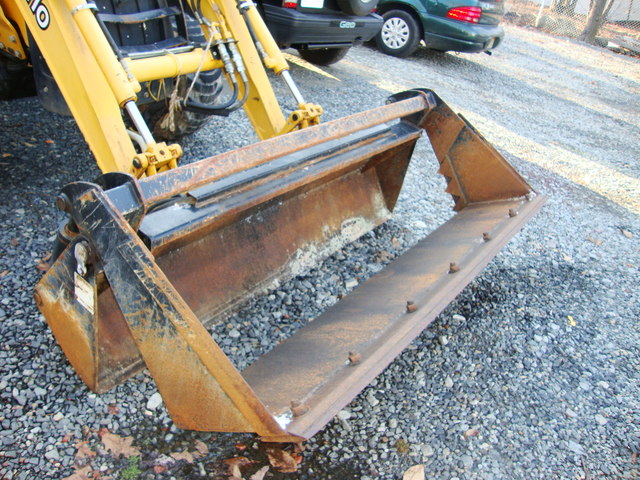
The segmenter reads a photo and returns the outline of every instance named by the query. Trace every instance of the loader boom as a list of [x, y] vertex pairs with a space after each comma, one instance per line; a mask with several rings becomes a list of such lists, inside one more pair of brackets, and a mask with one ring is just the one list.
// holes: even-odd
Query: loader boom
[[[150, 95], [149, 82], [178, 78], [185, 82], [191, 81], [185, 76], [221, 68], [230, 84], [238, 90], [238, 97], [246, 99], [242, 105], [260, 139], [269, 138], [305, 126], [316, 124], [323, 110], [318, 106], [304, 102], [288, 72], [288, 66], [252, 2], [244, 2], [240, 7], [232, 0], [206, 0], [192, 4], [189, 13], [199, 18], [208, 45], [188, 44], [172, 49], [129, 53], [115, 46], [94, 3], [83, 0], [0, 0], [0, 45], [15, 45], [14, 56], [26, 57], [30, 42], [35, 41], [60, 89], [68, 106], [93, 153], [101, 172], [128, 172], [136, 176], [149, 175], [175, 167], [182, 153], [179, 145], [156, 142], [136, 104], [140, 95]], [[298, 109], [287, 118], [283, 115], [268, 78], [265, 67], [280, 75], [295, 92]], [[145, 148], [140, 148], [132, 138], [125, 116], [133, 125], [134, 133], [143, 138]], [[186, 103], [170, 108], [187, 108]]]

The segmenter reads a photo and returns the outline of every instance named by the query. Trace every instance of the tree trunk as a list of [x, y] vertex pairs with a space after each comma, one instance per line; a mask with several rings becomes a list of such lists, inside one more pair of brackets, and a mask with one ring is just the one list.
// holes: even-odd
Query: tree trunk
[[601, 26], [603, 25], [607, 15], [614, 1], [612, 0], [592, 0], [587, 18], [587, 21], [584, 29], [578, 38], [580, 40], [592, 44], [596, 44], [595, 39]]

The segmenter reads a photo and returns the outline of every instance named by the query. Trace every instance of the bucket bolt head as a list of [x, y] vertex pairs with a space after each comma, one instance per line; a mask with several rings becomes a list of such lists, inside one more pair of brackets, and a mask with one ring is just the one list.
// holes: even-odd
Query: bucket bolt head
[[309, 407], [306, 405], [298, 401], [291, 401], [291, 411], [293, 416], [296, 417], [301, 416], [303, 415], [309, 411]]
[[408, 300], [406, 304], [406, 309], [407, 313], [412, 313], [416, 311], [417, 307], [414, 301]]
[[459, 271], [460, 269], [460, 268], [455, 262], [451, 262], [449, 268], [449, 273], [455, 273]]
[[349, 352], [348, 357], [350, 365], [354, 366], [360, 363], [361, 361], [361, 355], [357, 353], [353, 352]]
[[491, 240], [492, 237], [491, 236], [488, 232], [483, 232], [482, 237], [483, 237], [483, 241], [487, 242]]
[[68, 196], [64, 193], [60, 193], [56, 198], [56, 205], [59, 210], [67, 213], [71, 211], [71, 202]]
[[512, 208], [508, 210], [509, 217], [514, 217], [518, 215], [518, 212], [514, 209]]

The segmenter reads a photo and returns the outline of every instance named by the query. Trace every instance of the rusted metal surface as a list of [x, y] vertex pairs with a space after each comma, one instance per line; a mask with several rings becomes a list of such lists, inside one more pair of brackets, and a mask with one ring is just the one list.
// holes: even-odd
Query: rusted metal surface
[[[266, 441], [295, 441], [312, 435], [395, 357], [503, 246], [543, 203], [541, 196], [529, 201], [531, 188], [490, 145], [430, 91], [414, 91], [396, 95], [390, 105], [240, 149], [138, 181], [124, 174], [107, 174], [100, 179], [100, 186], [83, 183], [67, 185], [58, 199], [61, 207], [70, 213], [80, 231], [36, 288], [39, 306], [67, 356], [85, 382], [97, 392], [112, 388], [147, 364], [175, 423], [185, 429], [258, 432]], [[318, 260], [385, 221], [394, 209], [416, 141], [423, 127], [428, 133], [459, 214], [353, 295], [247, 369], [244, 379], [208, 334], [203, 325], [219, 320], [230, 308], [313, 266]], [[80, 241], [88, 269], [79, 280], [73, 251]]]
[[102, 267], [137, 347], [152, 374], [165, 403], [174, 421], [178, 427], [199, 430], [232, 431], [254, 431], [264, 435], [280, 435], [284, 433], [186, 304], [157, 265], [154, 258], [125, 219], [113, 207], [104, 193], [94, 186], [83, 184], [72, 184], [63, 189], [73, 206], [71, 213], [82, 234], [89, 237], [98, 255], [109, 259]]
[[146, 200], [150, 204], [198, 188], [235, 173], [242, 172], [285, 155], [341, 138], [384, 123], [396, 121], [400, 118], [416, 113], [425, 114], [434, 100], [429, 95], [421, 93], [402, 102], [394, 103], [337, 120], [250, 145], [203, 160], [179, 167], [161, 176], [142, 179], [140, 184]]
[[456, 114], [438, 97], [436, 97], [437, 106], [428, 113], [421, 124], [427, 133], [440, 164], [439, 172], [444, 176], [448, 183], [447, 192], [451, 194], [455, 203], [455, 210], [459, 211], [469, 204], [480, 202], [520, 197], [526, 195], [531, 189], [527, 183], [503, 157], [462, 117]]
[[51, 330], [68, 359], [82, 380], [93, 390], [97, 390], [97, 363], [95, 355], [96, 345], [96, 336], [94, 320], [92, 315], [75, 301], [73, 289], [73, 274], [75, 266], [73, 259], [73, 248], [67, 248], [62, 254], [55, 266], [47, 271], [36, 287], [35, 292], [38, 307], [46, 319]]
[[[273, 414], [287, 422], [286, 429], [291, 433], [307, 438], [313, 435], [393, 360], [480, 271], [544, 203], [544, 198], [538, 197], [532, 201], [512, 200], [473, 205], [461, 212], [352, 293], [246, 369], [243, 376]], [[290, 412], [291, 400], [307, 405], [309, 409], [304, 415], [296, 416]], [[490, 243], [482, 240], [483, 232], [490, 232], [493, 238]], [[449, 266], [453, 260], [460, 268], [454, 273], [450, 273]], [[509, 217], [508, 208], [516, 208], [520, 214], [515, 217]], [[346, 359], [357, 354], [359, 361], [355, 365]]]

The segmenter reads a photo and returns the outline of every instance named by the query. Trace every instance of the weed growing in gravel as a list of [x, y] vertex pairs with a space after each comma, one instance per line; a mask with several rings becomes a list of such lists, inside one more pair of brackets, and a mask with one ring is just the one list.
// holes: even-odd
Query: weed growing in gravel
[[143, 472], [139, 469], [139, 465], [140, 457], [136, 456], [132, 456], [128, 458], [128, 465], [121, 473], [121, 480], [135, 480]]

